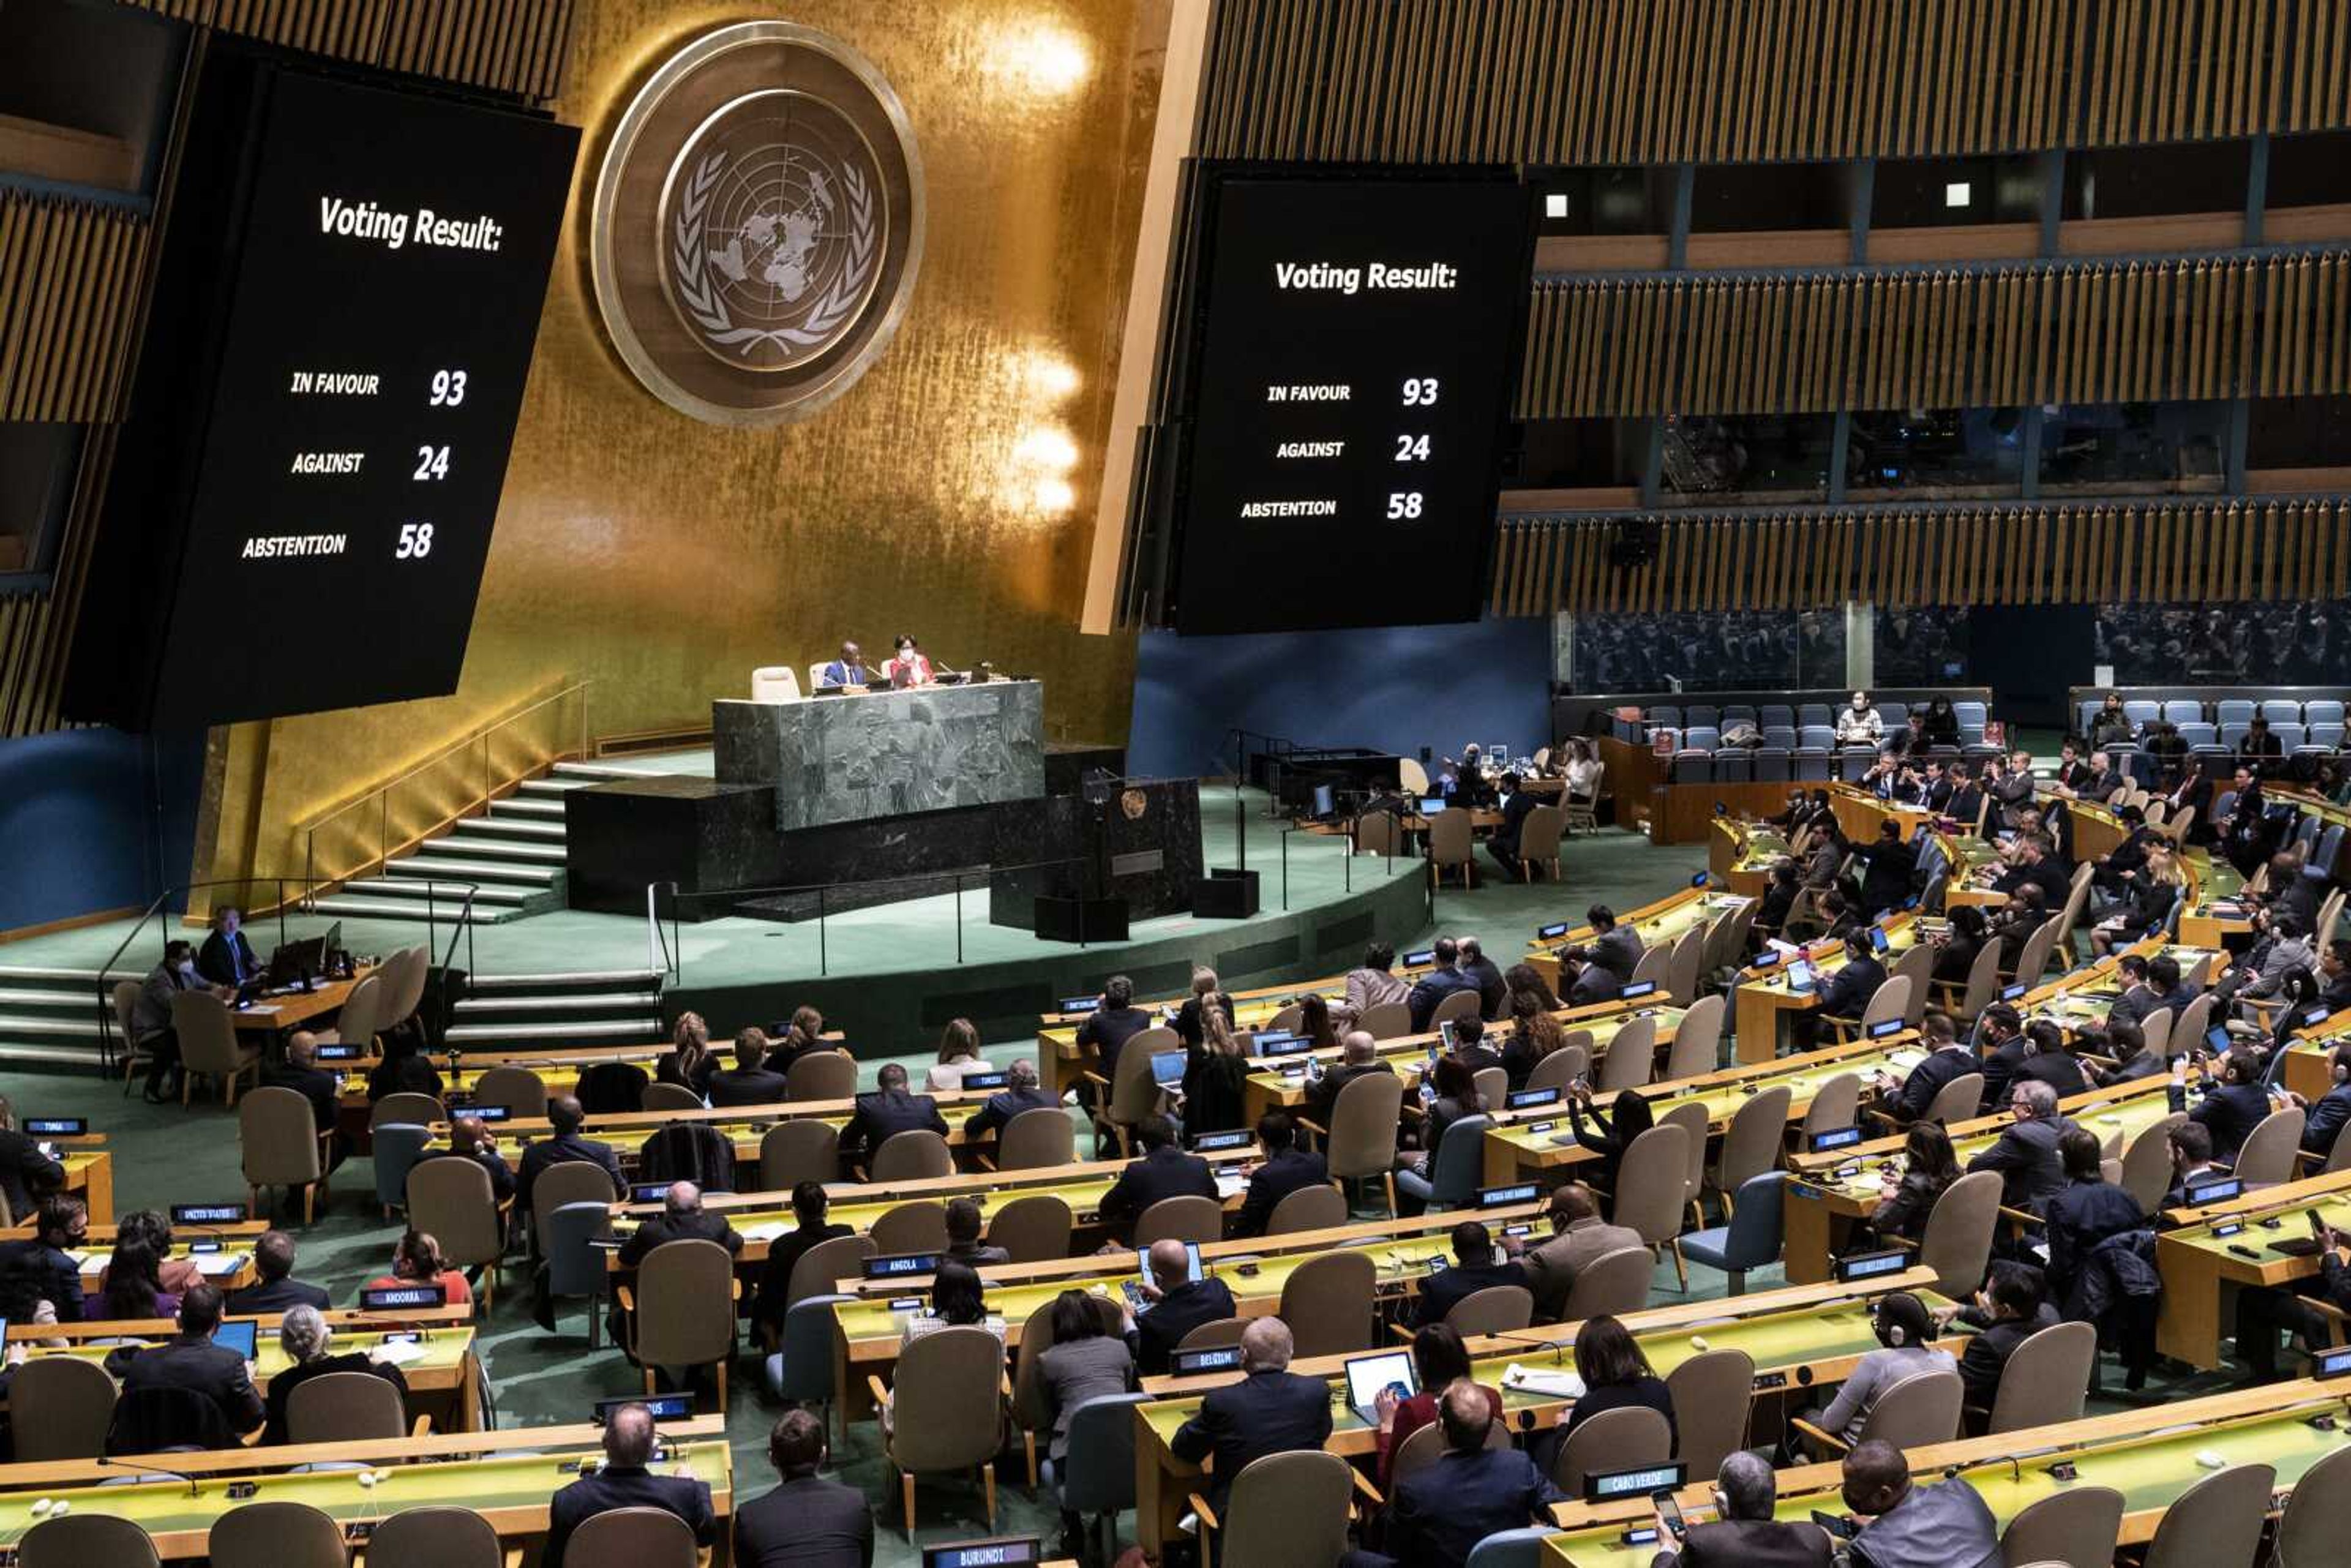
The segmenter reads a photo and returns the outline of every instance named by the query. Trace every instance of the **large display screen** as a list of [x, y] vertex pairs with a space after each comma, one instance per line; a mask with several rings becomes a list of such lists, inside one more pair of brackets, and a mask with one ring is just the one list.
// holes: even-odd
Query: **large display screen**
[[1530, 193], [1512, 177], [1274, 179], [1226, 172], [1207, 176], [1204, 280], [1195, 280], [1202, 340], [1187, 390], [1188, 455], [1176, 481], [1178, 564], [1170, 601], [1179, 632], [1215, 632], [1463, 621], [1477, 616], [1530, 270]]
[[116, 658], [110, 717], [174, 728], [444, 694], [457, 684], [572, 172], [579, 131], [537, 117], [242, 59], [204, 80], [195, 166], [174, 196], [159, 309], [216, 316], [213, 324], [162, 319], [151, 333], [104, 526], [118, 548], [127, 537], [153, 553], [141, 656]]

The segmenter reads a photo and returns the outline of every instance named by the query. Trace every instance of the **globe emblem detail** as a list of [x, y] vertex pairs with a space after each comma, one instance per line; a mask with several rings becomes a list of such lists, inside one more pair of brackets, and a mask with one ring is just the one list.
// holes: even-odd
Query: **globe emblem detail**
[[734, 368], [766, 372], [788, 371], [818, 358], [849, 334], [874, 293], [886, 236], [880, 167], [858, 127], [825, 102], [795, 90], [752, 93], [713, 114], [689, 141], [672, 176], [664, 283], [679, 317], [701, 349]]

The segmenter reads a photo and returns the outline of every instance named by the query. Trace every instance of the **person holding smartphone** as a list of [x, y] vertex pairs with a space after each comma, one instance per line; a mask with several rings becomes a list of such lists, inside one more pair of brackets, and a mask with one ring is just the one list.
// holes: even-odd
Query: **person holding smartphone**
[[1776, 1521], [1776, 1475], [1770, 1463], [1755, 1453], [1740, 1450], [1727, 1457], [1717, 1474], [1712, 1500], [1718, 1517], [1709, 1522], [1686, 1523], [1669, 1490], [1656, 1497], [1659, 1548], [1650, 1568], [1829, 1568], [1833, 1545], [1830, 1535], [1816, 1524]]
[[2280, 1330], [2299, 1337], [2305, 1347], [2325, 1347], [2331, 1337], [2330, 1322], [2311, 1301], [2321, 1301], [2339, 1310], [2351, 1309], [2351, 1271], [2343, 1260], [2344, 1237], [2333, 1229], [2315, 1208], [2308, 1212], [2307, 1222], [2319, 1248], [2320, 1275], [2296, 1281], [2292, 1289], [2252, 1288], [2239, 1291], [2236, 1330], [2237, 1356], [2244, 1364], [2247, 1384], [2272, 1382], [2280, 1376], [2277, 1355]]

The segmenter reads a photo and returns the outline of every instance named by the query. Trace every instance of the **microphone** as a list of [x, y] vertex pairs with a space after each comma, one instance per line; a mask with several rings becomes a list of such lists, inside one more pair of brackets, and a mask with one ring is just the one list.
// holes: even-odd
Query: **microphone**
[[196, 1478], [186, 1472], [110, 1456], [99, 1456], [95, 1462], [101, 1467], [119, 1468], [185, 1482], [188, 1487], [188, 1494], [191, 1498], [200, 1496], [200, 1489]]

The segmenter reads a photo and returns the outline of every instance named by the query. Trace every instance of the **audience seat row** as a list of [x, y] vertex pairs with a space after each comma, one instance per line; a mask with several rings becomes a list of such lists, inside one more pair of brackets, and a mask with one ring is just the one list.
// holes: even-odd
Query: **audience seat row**
[[[2216, 727], [2225, 735], [2233, 727], [2240, 735], [2257, 715], [2268, 720], [2273, 731], [2282, 733], [2285, 726], [2333, 727], [2338, 744], [2346, 716], [2346, 703], [2331, 699], [2304, 702], [2291, 698], [2225, 698], [2210, 703], [2192, 698], [2125, 700], [2123, 711], [2136, 728], [2159, 718], [2179, 726], [2185, 736], [2193, 727]], [[2103, 706], [2103, 698], [2083, 699], [2077, 704], [2076, 732], [2084, 735]]]

